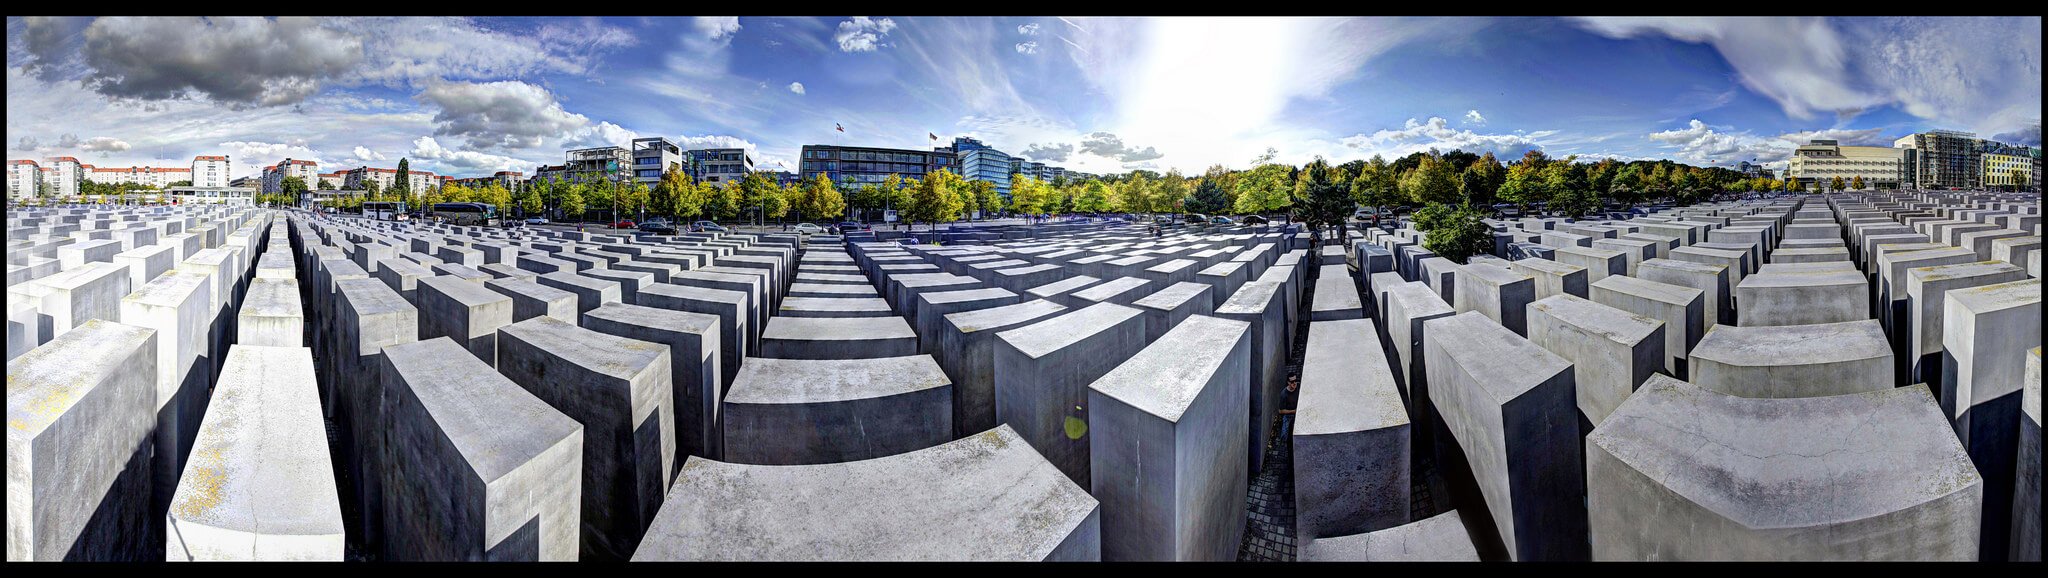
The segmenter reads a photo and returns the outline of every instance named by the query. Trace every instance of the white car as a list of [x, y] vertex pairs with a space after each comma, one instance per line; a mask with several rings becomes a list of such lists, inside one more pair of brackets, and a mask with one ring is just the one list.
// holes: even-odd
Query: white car
[[813, 223], [801, 223], [794, 226], [793, 230], [807, 235], [812, 234], [821, 234], [827, 232], [825, 228]]
[[541, 217], [532, 217], [525, 219], [524, 223], [528, 225], [543, 225], [549, 223], [548, 219]]

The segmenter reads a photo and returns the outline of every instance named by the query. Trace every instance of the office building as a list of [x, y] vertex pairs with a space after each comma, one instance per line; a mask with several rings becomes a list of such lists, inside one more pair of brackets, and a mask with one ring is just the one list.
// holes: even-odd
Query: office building
[[978, 147], [959, 154], [959, 163], [961, 175], [968, 180], [990, 182], [997, 193], [1005, 198], [1009, 197], [1011, 176], [1014, 172], [1014, 158], [1003, 152], [992, 148]]
[[956, 171], [954, 147], [942, 147], [927, 151], [900, 149], [830, 145], [807, 145], [802, 148], [799, 171], [802, 178], [810, 179], [821, 173], [843, 190], [884, 182], [891, 174], [907, 179], [922, 179], [926, 173], [944, 169]]
[[686, 155], [689, 160], [689, 174], [697, 182], [720, 183], [740, 180], [747, 174], [754, 171], [754, 160], [741, 148], [714, 148], [688, 150]]
[[17, 199], [34, 198], [40, 195], [43, 182], [43, 172], [39, 164], [32, 160], [8, 160], [8, 194], [10, 199]]
[[687, 173], [686, 159], [678, 145], [662, 137], [635, 138], [631, 143], [631, 152], [633, 163], [634, 180], [652, 187], [659, 183], [663, 175], [672, 166]]
[[1905, 136], [1895, 141], [1894, 148], [1910, 150], [1904, 155], [1910, 168], [1909, 185], [1923, 189], [1974, 189], [1980, 186], [1982, 176], [1980, 146], [1982, 142], [1971, 133], [1943, 130], [1937, 130]]
[[1843, 146], [1833, 139], [1815, 139], [1795, 150], [1787, 172], [1787, 180], [1798, 180], [1811, 189], [1825, 188], [1831, 185], [1833, 178], [1840, 177], [1846, 186], [1860, 176], [1866, 189], [1898, 188], [1908, 181], [1908, 164], [1903, 150], [1898, 148], [1859, 146]]
[[211, 187], [216, 188], [228, 186], [231, 179], [231, 164], [228, 156], [220, 155], [203, 155], [194, 157], [191, 168], [191, 179], [194, 187]]

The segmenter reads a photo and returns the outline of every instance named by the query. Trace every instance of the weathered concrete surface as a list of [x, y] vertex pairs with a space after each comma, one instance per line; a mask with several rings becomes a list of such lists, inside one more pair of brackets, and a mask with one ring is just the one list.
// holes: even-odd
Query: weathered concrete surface
[[776, 315], [787, 317], [879, 317], [896, 315], [885, 299], [871, 297], [861, 298], [790, 297], [786, 297], [778, 307]]
[[1566, 264], [1551, 260], [1531, 257], [1511, 262], [1509, 267], [1515, 272], [1530, 276], [1535, 280], [1535, 299], [1539, 300], [1560, 294], [1568, 294], [1584, 298], [1588, 295], [1588, 276], [1586, 268]]
[[1861, 274], [1852, 270], [1825, 272], [1760, 272], [1745, 277], [1736, 287], [1736, 300], [1738, 304], [1738, 326], [1783, 326], [1843, 322], [1868, 319], [1870, 307], [1867, 283]]
[[338, 442], [349, 477], [354, 483], [358, 534], [364, 545], [381, 552], [386, 534], [385, 486], [393, 449], [388, 444], [392, 392], [382, 372], [387, 368], [382, 358], [386, 347], [418, 341], [418, 310], [380, 280], [364, 278], [339, 281], [336, 305], [336, 368]]
[[559, 271], [540, 275], [536, 278], [538, 284], [570, 293], [576, 295], [576, 309], [579, 314], [601, 306], [606, 303], [624, 303], [622, 286], [619, 282], [587, 276], [575, 272]]
[[1507, 553], [1514, 560], [1586, 560], [1587, 520], [1584, 499], [1586, 478], [1579, 444], [1575, 389], [1570, 363], [1474, 312], [1425, 322], [1424, 356], [1430, 369], [1430, 396], [1447, 430], [1466, 456], [1479, 489], [1481, 503], [1494, 522]]
[[582, 315], [582, 327], [606, 334], [668, 346], [670, 355], [672, 395], [676, 417], [672, 422], [676, 444], [673, 466], [679, 468], [689, 454], [720, 460], [723, 456], [723, 437], [719, 421], [722, 393], [720, 318], [713, 315], [625, 304], [609, 304]]
[[447, 276], [436, 276], [420, 280], [416, 288], [420, 318], [420, 339], [450, 337], [486, 364], [496, 365], [498, 329], [514, 323], [514, 299], [482, 285]]
[[1704, 322], [1704, 293], [1698, 289], [1623, 276], [1612, 276], [1592, 284], [1592, 301], [1604, 305], [1664, 322], [1665, 352], [1665, 372], [1682, 378], [1688, 375], [1688, 353], [1711, 325]]
[[1664, 366], [1666, 361], [1664, 333], [1668, 327], [1663, 321], [1568, 295], [1559, 295], [1526, 305], [1529, 322], [1528, 340], [1572, 363], [1578, 409], [1590, 425], [1596, 426], [1643, 383]]
[[185, 468], [169, 509], [168, 561], [342, 561], [344, 552], [343, 519], [315, 382], [312, 351], [305, 347], [238, 344], [231, 349], [213, 393], [214, 399], [197, 436], [191, 462]]
[[722, 402], [721, 419], [727, 460], [735, 463], [781, 465], [835, 463], [876, 458], [927, 448], [953, 439], [950, 381], [929, 354], [888, 357], [832, 360], [747, 358]]
[[1284, 386], [1285, 362], [1291, 342], [1286, 339], [1283, 290], [1280, 281], [1253, 281], [1245, 284], [1220, 308], [1213, 313], [1215, 317], [1251, 322], [1251, 390], [1248, 426], [1252, 436], [1247, 451], [1247, 462], [1254, 473], [1262, 470], [1264, 451], [1272, 434], [1268, 430], [1279, 408], [1281, 390]]
[[499, 328], [498, 372], [583, 426], [581, 558], [610, 561], [629, 557], [647, 524], [651, 522], [672, 479], [676, 452], [670, 358], [666, 345], [604, 334], [544, 316]]
[[1195, 315], [1089, 386], [1091, 493], [1102, 501], [1102, 556], [1104, 560], [1234, 560], [1245, 528], [1247, 467], [1241, 447], [1249, 438], [1243, 417], [1248, 411], [1250, 339], [1248, 322]]
[[1409, 515], [1410, 471], [1410, 420], [1371, 319], [1312, 322], [1302, 372], [1298, 410], [1292, 438], [1297, 544], [1320, 537], [1347, 535], [1393, 527], [1406, 522]]
[[684, 466], [668, 500], [634, 557], [634, 561], [980, 561], [1097, 560], [1101, 558], [1099, 508], [1095, 499], [1040, 456], [1008, 426], [1000, 427], [932, 448], [871, 460], [792, 467], [732, 464], [692, 457]]
[[1203, 283], [1189, 282], [1177, 282], [1141, 299], [1132, 302], [1131, 306], [1143, 312], [1146, 327], [1145, 338], [1147, 343], [1154, 342], [1183, 320], [1192, 315], [1209, 314], [1213, 312], [1212, 301], [1209, 296], [1214, 287]]
[[1620, 251], [1582, 247], [1559, 247], [1554, 256], [1555, 261], [1565, 264], [1585, 268], [1588, 283], [1594, 283], [1611, 275], [1626, 275], [1628, 271], [1627, 255]]
[[163, 515], [208, 402], [207, 390], [212, 380], [212, 363], [209, 351], [215, 317], [212, 302], [213, 278], [201, 273], [174, 269], [122, 298], [122, 318], [127, 324], [155, 330], [155, 411], [155, 447], [153, 453], [151, 496], [152, 516]]
[[1984, 481], [1982, 544], [1979, 560], [2007, 560], [2019, 429], [2023, 420], [2020, 409], [2026, 354], [2041, 343], [2041, 280], [2026, 280], [1954, 290], [1946, 292], [1942, 392], [1939, 403]]
[[1859, 394], [1791, 399], [1755, 399], [1723, 395], [1663, 376], [1653, 377], [1587, 439], [1587, 474], [1594, 560], [1975, 560], [1983, 482], [1947, 428], [1925, 388], [1889, 388]]
[[1306, 540], [1302, 544], [1298, 559], [1305, 562], [1479, 562], [1480, 558], [1457, 510], [1452, 510], [1423, 520], [1371, 533]]
[[1892, 353], [1876, 320], [1849, 322], [1776, 327], [1717, 326], [1693, 350], [1691, 382], [1705, 389], [1739, 397], [1780, 398], [1831, 396], [1891, 388]]
[[485, 287], [511, 298], [513, 303], [513, 321], [517, 322], [541, 316], [551, 317], [567, 322], [574, 322], [578, 314], [575, 294], [532, 282], [507, 277], [486, 281]]
[[1526, 307], [1536, 299], [1536, 281], [1533, 276], [1516, 272], [1508, 268], [1496, 265], [1477, 263], [1460, 267], [1457, 272], [1457, 284], [1459, 290], [1453, 303], [1456, 312], [1477, 311], [1519, 335], [1527, 335]]
[[237, 315], [237, 344], [263, 346], [298, 347], [306, 345], [306, 312], [301, 302], [299, 283], [293, 278], [257, 278], [252, 280]]
[[1139, 309], [1108, 303], [1102, 303], [997, 334], [993, 346], [995, 410], [998, 423], [1006, 423], [1077, 484], [1090, 486], [1088, 385], [1145, 347], [1143, 317]]
[[1894, 319], [1894, 332], [1903, 332], [1909, 347], [1896, 353], [1906, 355], [1911, 367], [1909, 383], [1929, 383], [1937, 393], [1942, 387], [1940, 371], [1941, 363], [1944, 294], [1950, 290], [2028, 279], [2024, 269], [1999, 261], [1978, 262], [1907, 269], [1904, 284], [1909, 318], [1904, 320]]
[[719, 318], [721, 383], [723, 388], [729, 389], [743, 359], [753, 350], [748, 337], [752, 331], [749, 296], [745, 292], [676, 285], [656, 285], [641, 291], [642, 306], [712, 315]]
[[811, 318], [805, 317], [772, 317], [762, 335], [761, 357], [787, 359], [839, 359], [844, 360], [915, 355], [918, 349], [918, 336], [902, 317], [880, 317]]
[[2041, 561], [2042, 532], [2041, 475], [2042, 466], [2041, 395], [2042, 376], [2041, 349], [2038, 345], [2027, 353], [2021, 408], [2022, 414], [2019, 435], [2012, 516], [2011, 544], [2008, 558], [2013, 561]]
[[101, 320], [92, 320], [8, 362], [7, 399], [7, 491], [6, 528], [8, 561], [150, 561], [161, 558], [161, 529], [152, 529], [152, 459], [158, 381], [159, 330]]
[[1066, 311], [1066, 307], [1040, 299], [1011, 305], [948, 314], [942, 317], [944, 329], [934, 336], [937, 344], [933, 355], [952, 383], [955, 436], [963, 437], [971, 433], [993, 428], [1000, 423], [995, 415], [994, 337], [997, 333], [1036, 322]]
[[48, 336], [58, 336], [91, 319], [102, 319], [115, 322], [123, 321], [120, 315], [121, 300], [131, 292], [131, 276], [125, 266], [104, 262], [89, 262], [31, 282], [44, 291], [37, 305], [38, 312], [46, 319]]
[[405, 561], [577, 560], [584, 427], [502, 376], [447, 338], [393, 345], [383, 351], [381, 377], [392, 394], [391, 421], [392, 470], [387, 471], [390, 545], [386, 559]]
[[1648, 260], [1639, 265], [1634, 276], [1644, 280], [1702, 290], [1703, 324], [1706, 329], [1718, 324], [1734, 325], [1736, 320], [1735, 309], [1732, 301], [1733, 287], [1729, 282], [1728, 270], [1726, 266], [1659, 258]]
[[1340, 263], [1335, 265], [1322, 265], [1319, 271], [1319, 275], [1310, 304], [1310, 321], [1331, 321], [1347, 319], [1361, 319], [1366, 316], [1358, 288], [1345, 265]]

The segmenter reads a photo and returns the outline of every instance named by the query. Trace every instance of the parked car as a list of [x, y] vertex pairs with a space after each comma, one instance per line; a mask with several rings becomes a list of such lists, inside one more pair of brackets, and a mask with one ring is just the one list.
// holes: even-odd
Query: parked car
[[528, 225], [544, 225], [549, 223], [548, 219], [544, 217], [530, 217], [525, 219], [524, 223]]
[[1243, 225], [1265, 225], [1269, 223], [1268, 219], [1260, 215], [1250, 215], [1244, 217], [1242, 221]]
[[623, 229], [632, 229], [637, 227], [636, 223], [631, 220], [626, 220], [622, 219], [617, 221], [612, 224], [612, 228]]
[[691, 224], [690, 229], [693, 232], [728, 232], [728, 229], [711, 221], [696, 221]]
[[653, 219], [639, 225], [639, 230], [650, 233], [674, 235], [677, 231], [676, 227], [671, 223], [664, 219]]
[[791, 228], [796, 232], [801, 233], [806, 235], [826, 233], [828, 229], [816, 224], [815, 223], [800, 223]]
[[1227, 226], [1236, 225], [1237, 223], [1228, 217], [1224, 216], [1210, 217], [1210, 222], [1214, 224]]
[[838, 233], [843, 234], [859, 231], [867, 231], [871, 230], [870, 226], [863, 224], [850, 221], [846, 221], [835, 224], [834, 228]]

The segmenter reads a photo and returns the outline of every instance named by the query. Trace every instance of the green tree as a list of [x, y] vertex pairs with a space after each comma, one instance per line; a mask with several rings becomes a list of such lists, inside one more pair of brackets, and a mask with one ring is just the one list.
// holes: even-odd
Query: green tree
[[1417, 166], [1402, 177], [1400, 185], [1402, 191], [1407, 197], [1418, 205], [1436, 204], [1456, 204], [1460, 199], [1458, 180], [1453, 173], [1450, 165], [1437, 155], [1424, 155]]
[[280, 184], [282, 195], [286, 200], [279, 204], [296, 205], [309, 190], [304, 178], [296, 176], [291, 176], [283, 179]]
[[1391, 165], [1380, 154], [1360, 164], [1359, 172], [1351, 181], [1351, 196], [1356, 203], [1375, 208], [1393, 207], [1405, 204], [1406, 198], [1402, 195], [1399, 184], [1399, 179]]
[[561, 196], [560, 207], [564, 214], [580, 219], [587, 210], [585, 192], [588, 188], [586, 184], [578, 182], [567, 186]]
[[939, 169], [926, 175], [911, 191], [910, 201], [901, 210], [913, 227], [919, 222], [927, 222], [934, 231], [938, 223], [951, 222], [958, 219], [964, 206], [961, 194], [966, 182], [948, 169]]
[[[1258, 214], [1289, 209], [1292, 201], [1291, 166], [1266, 162], [1238, 175], [1236, 184], [1237, 194], [1233, 209], [1242, 214]], [[1269, 160], [1273, 152], [1270, 148], [1262, 159]]]
[[1488, 206], [1494, 203], [1499, 189], [1506, 179], [1506, 170], [1495, 158], [1492, 153], [1488, 152], [1479, 157], [1466, 167], [1460, 175], [1460, 191], [1469, 202], [1482, 206]]
[[648, 192], [647, 207], [658, 215], [675, 216], [680, 214], [677, 210], [677, 205], [684, 189], [692, 186], [690, 178], [681, 169], [679, 163], [671, 162], [653, 188]]
[[1191, 193], [1184, 202], [1185, 209], [1190, 212], [1213, 214], [1232, 212], [1232, 201], [1227, 190], [1230, 171], [1221, 165], [1212, 165], [1201, 177], [1194, 179]]
[[1586, 177], [1586, 166], [1576, 162], [1576, 155], [1560, 161], [1550, 162], [1543, 167], [1544, 188], [1552, 195], [1548, 207], [1548, 211], [1578, 217], [1598, 208], [1598, 196], [1593, 193]]
[[843, 196], [838, 192], [829, 178], [822, 174], [818, 174], [812, 179], [804, 182], [793, 191], [791, 204], [804, 219], [820, 220], [838, 216], [845, 212], [846, 204]]
[[1049, 184], [1032, 177], [1018, 175], [1012, 178], [1011, 202], [1013, 210], [1024, 215], [1035, 215], [1048, 212], [1054, 192]]
[[512, 196], [511, 191], [498, 182], [494, 181], [476, 192], [475, 200], [489, 204], [497, 208], [501, 215], [508, 214], [512, 207]]
[[1106, 212], [1116, 210], [1114, 197], [1110, 191], [1110, 187], [1100, 180], [1090, 179], [1081, 184], [1072, 197], [1072, 212]]
[[745, 210], [742, 205], [742, 195], [739, 181], [728, 180], [717, 184], [709, 182], [701, 184], [707, 188], [705, 192], [705, 213], [715, 219], [724, 220], [734, 218]]
[[1830, 179], [1829, 188], [1830, 191], [1839, 191], [1844, 189], [1845, 185], [1844, 179], [1838, 175]]
[[1170, 171], [1157, 181], [1150, 195], [1151, 200], [1159, 210], [1166, 211], [1182, 212], [1186, 210], [1186, 201], [1192, 193], [1195, 183], [1175, 169]]
[[1850, 185], [1853, 190], [1863, 190], [1865, 186], [1864, 179], [1859, 175], [1855, 175]]
[[1300, 170], [1293, 187], [1294, 203], [1304, 222], [1319, 235], [1322, 228], [1333, 228], [1341, 246], [1348, 246], [1348, 230], [1345, 223], [1354, 210], [1355, 203], [1350, 194], [1350, 176], [1341, 168], [1332, 167], [1320, 156]]
[[397, 167], [395, 179], [390, 191], [397, 201], [404, 203], [409, 207], [418, 204], [411, 198], [413, 192], [410, 185], [409, 159], [402, 157]]
[[998, 196], [995, 191], [993, 182], [978, 180], [965, 181], [962, 190], [958, 191], [962, 198], [963, 210], [971, 221], [975, 211], [980, 211], [983, 218], [993, 218], [996, 207], [987, 202]]
[[1463, 265], [1471, 256], [1489, 252], [1493, 243], [1491, 229], [1483, 221], [1484, 213], [1468, 204], [1455, 207], [1443, 204], [1431, 204], [1415, 212], [1416, 229], [1426, 233], [1422, 245], [1439, 256]]
[[379, 202], [384, 200], [380, 190], [380, 186], [378, 181], [373, 179], [364, 179], [365, 195], [368, 201], [375, 202]]

